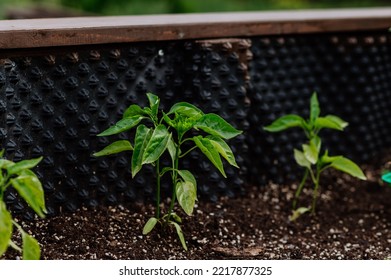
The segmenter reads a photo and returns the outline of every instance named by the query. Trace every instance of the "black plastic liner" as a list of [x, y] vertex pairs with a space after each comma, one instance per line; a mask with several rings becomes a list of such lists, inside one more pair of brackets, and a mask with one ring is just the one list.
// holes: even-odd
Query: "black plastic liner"
[[[146, 92], [153, 92], [161, 97], [162, 109], [167, 109], [177, 101], [189, 101], [205, 111], [217, 113], [245, 133], [229, 141], [241, 169], [226, 166], [228, 179], [224, 179], [202, 154], [193, 151], [182, 163], [182, 168], [194, 170], [199, 184], [199, 196], [214, 201], [221, 195], [236, 196], [244, 192], [249, 184], [261, 185], [270, 180], [278, 182], [295, 179], [300, 173], [293, 160], [293, 148], [299, 146], [304, 139], [301, 131], [297, 129], [275, 134], [265, 132], [262, 128], [281, 115], [292, 113], [308, 116], [310, 95], [316, 90], [323, 113], [339, 115], [350, 124], [344, 132], [324, 131], [325, 144], [331, 154], [342, 154], [358, 162], [366, 161], [391, 144], [391, 67], [390, 36], [385, 32], [372, 32], [260, 37], [248, 39], [238, 39], [166, 42], [151, 42], [119, 45], [83, 47], [78, 51], [59, 49], [50, 49], [31, 56], [21, 55], [3, 59], [0, 68], [0, 144], [6, 151], [7, 158], [15, 161], [44, 155], [42, 163], [35, 169], [43, 183], [50, 215], [65, 210], [74, 210], [83, 205], [120, 204], [154, 200], [154, 169], [148, 165], [132, 180], [130, 172], [130, 153], [96, 159], [92, 154], [119, 137], [102, 138], [95, 136], [117, 121], [130, 104], [147, 105]], [[8, 192], [7, 201], [15, 211], [32, 215], [14, 193]], [[168, 182], [163, 182], [164, 197], [169, 197], [171, 187]], [[129, 138], [129, 133], [122, 133], [119, 138]]]

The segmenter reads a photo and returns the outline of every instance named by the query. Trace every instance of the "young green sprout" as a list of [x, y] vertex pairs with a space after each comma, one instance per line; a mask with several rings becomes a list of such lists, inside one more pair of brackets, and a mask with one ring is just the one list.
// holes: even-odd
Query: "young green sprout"
[[[35, 173], [29, 169], [36, 166], [42, 159], [42, 157], [35, 159], [21, 161], [17, 163], [7, 160], [3, 158], [4, 150], [0, 150], [0, 155], [0, 256], [6, 251], [9, 246], [22, 253], [23, 259], [26, 260], [35, 260], [40, 259], [40, 247], [36, 239], [23, 230], [21, 226], [12, 218], [11, 214], [7, 209], [4, 200], [4, 194], [7, 189], [12, 186], [37, 214], [39, 217], [43, 218], [46, 212], [44, 196], [44, 192], [41, 183]], [[22, 248], [21, 248], [11, 240], [14, 225], [22, 236]]]
[[[180, 160], [192, 151], [198, 148], [220, 172], [226, 178], [221, 156], [231, 165], [238, 167], [231, 149], [225, 141], [242, 133], [216, 114], [205, 114], [198, 108], [186, 102], [181, 102], [174, 104], [167, 113], [159, 112], [160, 99], [155, 95], [148, 92], [149, 107], [142, 108], [137, 105], [132, 105], [123, 113], [123, 118], [114, 125], [97, 136], [108, 136], [124, 132], [136, 127], [136, 131], [133, 144], [127, 140], [120, 140], [113, 143], [93, 155], [97, 157], [114, 154], [124, 151], [133, 151], [131, 162], [132, 177], [136, 176], [144, 164], [151, 164], [155, 166], [157, 175], [156, 190], [156, 215], [148, 220], [143, 229], [143, 234], [147, 234], [152, 231], [157, 224], [174, 226], [184, 250], [188, 250], [180, 224], [183, 220], [173, 211], [176, 200], [187, 215], [192, 215], [197, 197], [197, 183], [193, 174], [188, 170], [180, 169]], [[161, 178], [166, 173], [170, 174], [172, 185], [172, 196], [168, 212], [162, 216], [160, 212], [161, 190]], [[160, 167], [160, 158], [166, 150], [169, 154], [171, 159], [171, 166]], [[202, 131], [203, 135], [187, 136], [191, 130], [196, 131]], [[185, 143], [190, 144], [190, 148], [183, 152]], [[144, 121], [151, 127], [139, 123]]]
[[[342, 131], [349, 124], [337, 116], [333, 115], [320, 116], [320, 108], [316, 92], [312, 94], [310, 105], [310, 114], [309, 119], [305, 119], [300, 116], [292, 114], [286, 115], [279, 118], [269, 125], [263, 128], [269, 132], [277, 132], [296, 127], [302, 128], [309, 142], [302, 145], [300, 150], [294, 148], [294, 157], [297, 164], [305, 169], [303, 177], [296, 191], [293, 203], [293, 213], [291, 220], [298, 218], [302, 214], [310, 210], [313, 215], [315, 213], [317, 196], [318, 196], [320, 184], [320, 176], [322, 172], [329, 168], [333, 168], [365, 181], [366, 177], [360, 168], [354, 162], [343, 156], [330, 156], [327, 150], [322, 153], [322, 141], [319, 135], [320, 131], [325, 128]], [[296, 208], [298, 198], [309, 176], [313, 184], [313, 197], [311, 207], [304, 207]]]

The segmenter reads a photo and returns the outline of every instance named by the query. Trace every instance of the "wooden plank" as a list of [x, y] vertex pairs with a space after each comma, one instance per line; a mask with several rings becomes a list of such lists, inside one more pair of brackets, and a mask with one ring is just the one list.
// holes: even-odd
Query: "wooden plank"
[[132, 42], [170, 40], [235, 37], [243, 37], [263, 35], [350, 31], [380, 29], [387, 30], [391, 24], [391, 8], [369, 8], [365, 9], [346, 9], [262, 12], [211, 13], [137, 16], [93, 17], [50, 19], [18, 20], [10, 20], [0, 21], [0, 49], [13, 49], [60, 46], [83, 45]]

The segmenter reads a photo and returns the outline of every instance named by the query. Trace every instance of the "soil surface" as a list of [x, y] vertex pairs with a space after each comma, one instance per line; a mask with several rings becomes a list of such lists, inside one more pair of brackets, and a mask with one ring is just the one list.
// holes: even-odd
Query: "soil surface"
[[[188, 251], [183, 251], [174, 229], [156, 230], [144, 237], [141, 232], [145, 221], [154, 215], [154, 205], [135, 204], [129, 209], [121, 206], [92, 209], [81, 209], [74, 213], [65, 213], [59, 216], [22, 224], [25, 228], [37, 238], [42, 246], [42, 259], [391, 259], [391, 188], [380, 181], [380, 174], [391, 157], [391, 153], [387, 153], [382, 159], [362, 167], [369, 180], [361, 181], [336, 171], [325, 173], [321, 183], [321, 194], [318, 200], [316, 216], [305, 214], [293, 223], [288, 218], [291, 213], [292, 200], [297, 184], [277, 185], [270, 183], [266, 186], [256, 187], [249, 187], [246, 196], [233, 199], [223, 198], [217, 203], [199, 201], [193, 216], [188, 217], [177, 208], [178, 214], [183, 217], [182, 227], [188, 246]], [[306, 186], [299, 202], [299, 206], [308, 206], [311, 201], [311, 186]], [[10, 248], [3, 258], [14, 259], [19, 256]]]

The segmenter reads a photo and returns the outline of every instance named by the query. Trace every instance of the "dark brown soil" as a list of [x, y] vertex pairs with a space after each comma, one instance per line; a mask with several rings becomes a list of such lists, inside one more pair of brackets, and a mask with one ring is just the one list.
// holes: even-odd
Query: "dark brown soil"
[[[23, 225], [34, 234], [41, 244], [43, 259], [391, 259], [391, 188], [380, 182], [380, 172], [391, 158], [389, 152], [387, 157], [380, 162], [363, 167], [369, 181], [360, 181], [338, 172], [330, 172], [324, 176], [320, 197], [318, 201], [316, 216], [305, 214], [295, 222], [290, 222], [288, 217], [291, 213], [291, 203], [296, 185], [276, 185], [271, 183], [261, 187], [249, 187], [245, 197], [231, 199], [223, 198], [217, 203], [199, 201], [193, 217], [185, 217], [184, 213], [177, 211], [184, 219], [182, 228], [186, 238], [189, 250], [183, 251], [174, 230], [154, 231], [149, 236], [143, 236], [141, 232], [145, 221], [154, 214], [154, 207], [150, 205], [134, 205], [130, 210], [120, 206], [92, 210], [82, 209], [72, 214], [67, 214]], [[308, 206], [311, 199], [311, 189], [308, 185], [300, 199], [300, 205]], [[5, 258], [18, 258], [10, 248]]]

